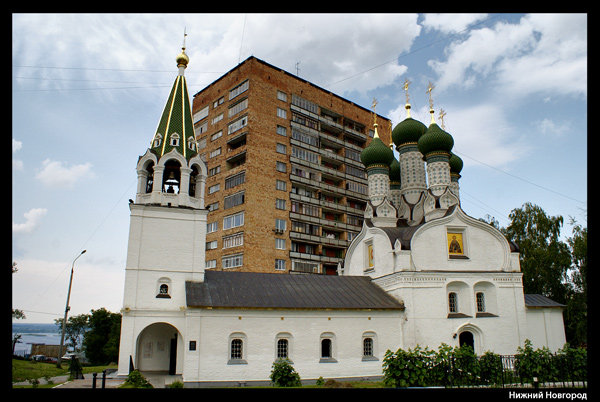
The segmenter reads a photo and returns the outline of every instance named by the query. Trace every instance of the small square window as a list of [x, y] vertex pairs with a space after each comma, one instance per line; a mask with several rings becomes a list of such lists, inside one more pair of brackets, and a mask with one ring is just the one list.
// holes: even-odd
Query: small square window
[[195, 351], [196, 349], [196, 341], [189, 341], [189, 350], [191, 351]]

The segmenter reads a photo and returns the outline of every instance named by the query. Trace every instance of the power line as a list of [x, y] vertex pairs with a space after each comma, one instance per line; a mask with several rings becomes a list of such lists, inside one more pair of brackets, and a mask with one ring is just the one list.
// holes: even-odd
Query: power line
[[453, 154], [454, 153], [460, 156], [466, 157], [478, 163], [500, 172], [517, 179], [542, 189], [553, 193], [577, 202], [579, 203], [586, 204], [586, 202], [582, 201], [561, 193], [552, 189], [548, 188], [533, 182], [529, 180], [510, 173], [480, 161], [465, 154], [457, 151], [453, 150]]

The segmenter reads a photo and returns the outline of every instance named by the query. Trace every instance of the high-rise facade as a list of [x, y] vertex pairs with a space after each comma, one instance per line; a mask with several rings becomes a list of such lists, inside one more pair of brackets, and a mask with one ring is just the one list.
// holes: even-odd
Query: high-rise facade
[[206, 183], [205, 204], [209, 211], [207, 219], [206, 269], [264, 272], [294, 272], [335, 274], [350, 242], [361, 230], [368, 194], [367, 176], [359, 155], [373, 138], [376, 121], [379, 136], [386, 145], [391, 143], [391, 120], [254, 57], [250, 57], [193, 96], [193, 124], [200, 157], [206, 162], [208, 173]]

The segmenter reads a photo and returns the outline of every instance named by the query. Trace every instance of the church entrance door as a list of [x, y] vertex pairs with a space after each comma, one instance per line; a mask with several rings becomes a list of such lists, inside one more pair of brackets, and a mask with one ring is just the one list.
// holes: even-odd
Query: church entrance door
[[151, 372], [160, 372], [172, 374], [176, 374], [178, 357], [183, 357], [180, 342], [177, 341], [181, 336], [176, 327], [164, 322], [157, 322], [149, 325], [143, 329], [138, 337], [137, 347], [136, 366], [140, 371]]
[[459, 338], [459, 346], [463, 346], [466, 345], [471, 347], [473, 351], [475, 350], [474, 345], [474, 339], [473, 334], [469, 331], [465, 331], [460, 333]]

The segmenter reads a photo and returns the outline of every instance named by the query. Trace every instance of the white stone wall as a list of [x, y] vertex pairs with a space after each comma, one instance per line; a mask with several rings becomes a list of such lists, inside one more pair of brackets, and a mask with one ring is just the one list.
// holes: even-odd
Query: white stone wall
[[401, 191], [409, 203], [415, 203], [419, 198], [421, 193], [425, 190], [427, 186], [425, 168], [425, 164], [422, 159], [422, 154], [417, 151], [407, 151], [399, 154], [399, 161], [401, 168]]
[[526, 312], [527, 318], [527, 337], [532, 343], [534, 349], [540, 348], [546, 346], [553, 352], [563, 347], [566, 342], [566, 338], [564, 329], [563, 314], [562, 308], [527, 308]]
[[[289, 341], [289, 357], [302, 380], [313, 380], [320, 378], [381, 376], [383, 357], [387, 349], [397, 350], [401, 343], [400, 331], [401, 311], [317, 310], [265, 310], [189, 309], [188, 314], [188, 334], [185, 341], [198, 340], [199, 348], [196, 352], [187, 351], [184, 382], [259, 381], [269, 381], [272, 364], [276, 358], [276, 343], [279, 336], [285, 336]], [[232, 334], [243, 337], [243, 358], [247, 364], [229, 364], [229, 347]], [[324, 334], [333, 339], [333, 357], [336, 362], [320, 362], [321, 338]], [[377, 360], [363, 361], [363, 334], [368, 334], [375, 339], [374, 354]]]

